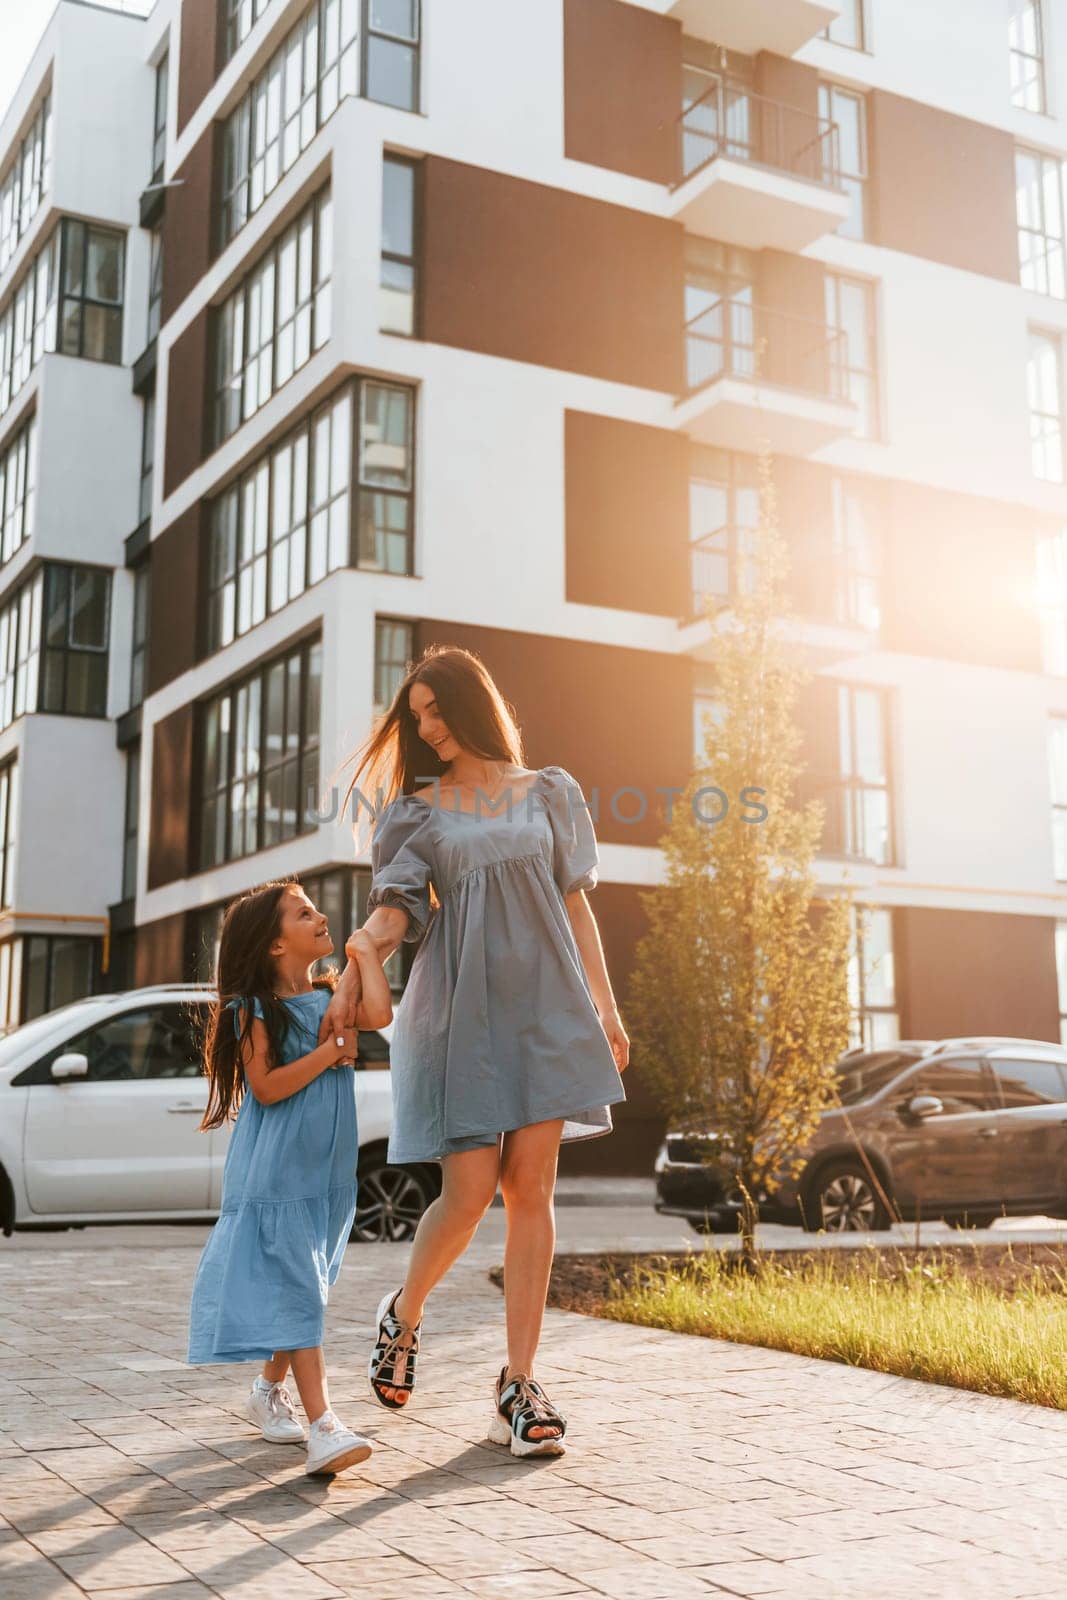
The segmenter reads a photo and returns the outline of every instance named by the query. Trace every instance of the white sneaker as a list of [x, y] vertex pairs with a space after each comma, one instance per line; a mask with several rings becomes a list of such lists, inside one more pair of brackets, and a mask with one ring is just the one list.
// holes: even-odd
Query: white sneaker
[[334, 1474], [368, 1458], [372, 1452], [372, 1445], [368, 1439], [344, 1427], [334, 1413], [328, 1410], [310, 1426], [306, 1474]]
[[305, 1439], [305, 1431], [297, 1416], [292, 1397], [283, 1383], [267, 1385], [256, 1379], [246, 1401], [245, 1412], [249, 1420], [259, 1427], [265, 1440], [280, 1443], [302, 1443]]

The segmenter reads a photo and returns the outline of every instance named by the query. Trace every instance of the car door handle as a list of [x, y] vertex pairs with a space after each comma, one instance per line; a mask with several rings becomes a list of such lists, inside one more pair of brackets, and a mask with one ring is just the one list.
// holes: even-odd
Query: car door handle
[[998, 1130], [994, 1127], [984, 1127], [979, 1132], [979, 1138], [990, 1139], [998, 1136]]
[[204, 1110], [204, 1106], [191, 1102], [186, 1101], [172, 1104], [167, 1107], [167, 1111], [172, 1114], [194, 1114], [203, 1115]]

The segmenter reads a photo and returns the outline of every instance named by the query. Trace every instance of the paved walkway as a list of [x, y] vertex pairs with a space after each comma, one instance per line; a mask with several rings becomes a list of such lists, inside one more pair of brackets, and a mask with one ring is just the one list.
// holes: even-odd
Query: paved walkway
[[363, 1375], [373, 1306], [400, 1274], [405, 1246], [352, 1247], [331, 1305], [333, 1399], [339, 1414], [376, 1438], [371, 1461], [327, 1485], [306, 1478], [298, 1449], [265, 1445], [238, 1414], [251, 1368], [188, 1369], [183, 1363], [185, 1306], [201, 1234], [167, 1229], [165, 1244], [116, 1245], [104, 1231], [41, 1249], [0, 1250], [0, 1595], [5, 1600], [206, 1600], [211, 1594], [239, 1600], [515, 1600], [573, 1596], [649, 1600], [721, 1594], [794, 1600], [993, 1600], [1064, 1595], [1067, 1585], [1067, 1415], [779, 1354], [549, 1313], [540, 1374], [571, 1420], [571, 1450], [557, 1462], [521, 1463], [483, 1441], [490, 1385], [502, 1355], [502, 1302], [484, 1274], [500, 1250], [491, 1233], [461, 1263], [428, 1312], [416, 1410], [395, 1418], [366, 1398]]

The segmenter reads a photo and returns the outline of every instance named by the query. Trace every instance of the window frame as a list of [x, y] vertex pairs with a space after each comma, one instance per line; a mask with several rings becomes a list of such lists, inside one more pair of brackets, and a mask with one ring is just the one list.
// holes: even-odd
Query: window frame
[[34, 409], [10, 437], [0, 454], [0, 566], [6, 565], [33, 535], [36, 501], [38, 431], [36, 410]]
[[[869, 416], [869, 429], [855, 431], [854, 436], [870, 443], [884, 440], [877, 285], [874, 280], [850, 273], [828, 268], [824, 273], [827, 334], [841, 333], [842, 341], [832, 341], [830, 348], [830, 362], [844, 378], [846, 396], [856, 404], [862, 421], [864, 414], [862, 406], [852, 398], [852, 376], [857, 375], [868, 380], [870, 397]], [[861, 290], [865, 301], [867, 366], [858, 364], [851, 359], [850, 343], [846, 329], [841, 321], [841, 289], [852, 286]], [[846, 351], [846, 361], [838, 360], [838, 352], [843, 346]]]
[[140, 815], [139, 801], [142, 755], [142, 743], [140, 738], [127, 747], [124, 780], [123, 853], [122, 876], [122, 901], [132, 900], [136, 893], [137, 863]]
[[[210, 871], [315, 832], [320, 824], [307, 821], [308, 774], [313, 766], [317, 783], [321, 765], [321, 707], [323, 644], [321, 632], [316, 632], [259, 661], [255, 666], [197, 704], [196, 713], [194, 856], [196, 872]], [[296, 742], [297, 788], [296, 822], [293, 831], [265, 842], [264, 789], [267, 776], [285, 765], [286, 759], [266, 759], [267, 717], [266, 712], [270, 673], [280, 668], [284, 678], [291, 661], [298, 660], [300, 686], [299, 731]], [[234, 849], [234, 790], [238, 785], [255, 788], [255, 843], [251, 849]], [[254, 767], [240, 773], [235, 759], [239, 731], [248, 715], [253, 684], [256, 688], [254, 712], [258, 733]], [[208, 806], [218, 807], [222, 815], [222, 847], [218, 854], [204, 850], [208, 835], [205, 823]], [[319, 720], [312, 739], [308, 730], [308, 702], [314, 680], [312, 665], [317, 653]], [[207, 769], [208, 741], [212, 717], [215, 721], [216, 770], [224, 775], [209, 785]], [[240, 812], [239, 825], [247, 828], [247, 804]], [[223, 728], [223, 706], [228, 704], [227, 727]], [[244, 708], [239, 702], [243, 693], [249, 696]], [[225, 737], [225, 764], [220, 758]]]
[[[422, 235], [423, 158], [405, 156], [387, 149], [383, 152], [382, 219], [379, 285], [379, 332], [397, 337], [416, 339], [422, 338], [420, 279], [420, 267]], [[387, 167], [410, 169], [412, 176], [411, 220], [411, 251], [409, 255], [385, 249], [385, 171]], [[411, 330], [386, 326], [383, 310], [383, 298], [388, 289], [384, 280], [386, 264], [409, 268], [411, 275]]]
[[153, 126], [152, 163], [150, 187], [158, 186], [164, 175], [167, 146], [167, 129], [169, 98], [169, 45], [155, 66]]
[[[1067, 299], [1067, 221], [1065, 215], [1064, 161], [1062, 157], [1024, 144], [1017, 144], [1015, 148], [1016, 227], [1019, 260], [1019, 283], [1025, 290], [1061, 301]], [[1034, 188], [1041, 214], [1041, 228], [1024, 224], [1020, 212], [1020, 196], [1025, 190], [1020, 183], [1019, 170], [1022, 159], [1039, 163], [1040, 171]], [[1059, 211], [1059, 235], [1048, 232], [1045, 173], [1047, 165], [1055, 169]], [[1049, 267], [1056, 253], [1050, 246], [1058, 246], [1058, 274], [1061, 287], [1058, 291], [1050, 287], [1053, 275]], [[1040, 261], [1042, 270], [1035, 275], [1044, 276], [1045, 286], [1026, 281], [1027, 267], [1033, 268]], [[1028, 237], [1035, 243], [1042, 241], [1042, 251], [1026, 259], [1024, 251], [1024, 237]]]
[[[60, 244], [58, 274], [58, 302], [56, 348], [57, 353], [111, 365], [122, 365], [125, 321], [126, 251], [126, 234], [123, 230], [104, 226], [79, 218], [63, 217], [60, 224]], [[86, 293], [89, 268], [90, 241], [95, 234], [118, 240], [119, 288], [117, 301], [104, 300]], [[86, 312], [89, 308], [118, 313], [118, 346], [115, 360], [86, 353]], [[76, 292], [66, 288], [72, 238], [76, 229], [81, 229], [82, 251], [80, 289]], [[78, 322], [78, 350], [67, 349], [65, 333], [65, 316], [69, 303], [81, 307]]]
[[[383, 698], [380, 693], [384, 673], [399, 668], [400, 676], [398, 682], [402, 682], [410, 663], [414, 660], [416, 652], [416, 622], [412, 619], [376, 613], [374, 620], [373, 695], [372, 704], [375, 715], [383, 715], [397, 693], [395, 688], [387, 698]], [[407, 637], [407, 644], [402, 663], [396, 656], [386, 657], [383, 653], [382, 644], [384, 632], [389, 629], [403, 629]]]
[[[50, 189], [51, 181], [53, 124], [51, 83], [33, 110], [25, 133], [12, 149], [11, 158], [0, 175], [0, 274], [6, 270]], [[30, 167], [28, 192], [26, 184], [27, 161]]]
[[[87, 563], [48, 562], [43, 566], [44, 586], [41, 608], [40, 670], [37, 709], [45, 714], [101, 718], [107, 716], [109, 680], [112, 594], [112, 569]], [[98, 645], [74, 644], [72, 640], [76, 620], [75, 585], [87, 573], [102, 581], [103, 603], [103, 643]], [[103, 661], [103, 677], [99, 692], [99, 710], [73, 711], [69, 707], [72, 696], [71, 678], [73, 665], [82, 657]], [[65, 593], [62, 606], [65, 617], [65, 637], [62, 643], [50, 643], [47, 638], [51, 595], [60, 581], [61, 572], [65, 578]], [[50, 662], [56, 658], [62, 661], [62, 690], [60, 707], [45, 705]]]
[[[1022, 4], [1030, 6], [1036, 20], [1037, 52], [1033, 53], [1018, 48], [1012, 41], [1013, 32], [1020, 15], [1020, 0], [1009, 0], [1008, 27], [1009, 98], [1012, 108], [1038, 115], [1049, 115], [1047, 64], [1047, 37], [1043, 0], [1022, 0]], [[1036, 63], [1037, 105], [1028, 105], [1025, 98], [1027, 81], [1024, 74], [1020, 76], [1019, 83], [1023, 97], [1019, 98], [1015, 82], [1016, 61]]]
[[151, 564], [147, 554], [133, 569], [133, 594], [129, 691], [129, 709], [142, 704], [145, 697], [151, 585]]
[[832, 38], [833, 23], [828, 24], [819, 34], [819, 38], [839, 47], [862, 53], [871, 53], [871, 36], [869, 10], [869, 0], [855, 0], [856, 17], [860, 42], [856, 44], [843, 40]]
[[[1029, 425], [1031, 474], [1036, 481], [1062, 484], [1065, 480], [1065, 440], [1063, 340], [1058, 330], [1032, 325], [1028, 329], [1027, 347], [1026, 390]], [[1049, 347], [1054, 359], [1057, 411], [1036, 408], [1033, 403], [1034, 393], [1037, 386], [1034, 366], [1035, 344], [1040, 340]], [[1037, 470], [1038, 455], [1046, 460], [1050, 442], [1055, 437], [1059, 461], [1058, 475], [1050, 475]]]
[[[898, 990], [895, 956], [894, 923], [891, 907], [869, 905], [863, 902], [852, 905], [848, 972], [850, 996], [850, 1044], [869, 1050], [889, 1049], [900, 1040], [900, 998]], [[883, 916], [887, 919], [890, 980], [888, 986], [893, 999], [887, 1004], [877, 1003], [867, 998], [873, 966], [868, 959], [867, 948], [870, 943], [870, 919]], [[893, 1030], [888, 1038], [876, 1037], [875, 1023], [878, 1018], [886, 1018]]]
[[[840, 132], [842, 124], [835, 111], [838, 99], [853, 102], [858, 108], [859, 172], [848, 171], [843, 163], [840, 135], [836, 142], [836, 167], [824, 166], [824, 181], [834, 178], [850, 199], [850, 213], [835, 231], [838, 236], [863, 241], [868, 237], [868, 224], [867, 186], [870, 174], [869, 163], [868, 112], [867, 91], [827, 78], [820, 78], [817, 86], [819, 114], [824, 121], [834, 124]], [[854, 209], [857, 213], [858, 231], [851, 227]]]
[[[0, 763], [0, 908], [9, 909], [14, 905], [13, 887], [17, 850], [20, 775], [18, 753]], [[4, 1021], [0, 1017], [0, 1027]]]

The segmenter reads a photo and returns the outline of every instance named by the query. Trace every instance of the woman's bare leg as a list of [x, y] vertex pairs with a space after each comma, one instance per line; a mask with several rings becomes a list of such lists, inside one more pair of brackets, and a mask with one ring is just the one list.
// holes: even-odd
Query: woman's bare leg
[[276, 1351], [270, 1359], [263, 1364], [262, 1375], [264, 1381], [273, 1384], [283, 1382], [287, 1375], [290, 1367], [290, 1351]]
[[[500, 1185], [507, 1213], [504, 1282], [508, 1350], [507, 1378], [523, 1374], [531, 1376], [541, 1331], [556, 1238], [553, 1200], [563, 1119], [527, 1126], [504, 1135], [500, 1174]], [[556, 1426], [532, 1427], [530, 1436], [539, 1438], [560, 1433]]]
[[[442, 1192], [421, 1217], [414, 1239], [405, 1282], [393, 1308], [398, 1319], [413, 1328], [421, 1319], [427, 1296], [462, 1253], [467, 1249], [496, 1191], [500, 1159], [499, 1148], [495, 1145], [443, 1157], [442, 1162]], [[381, 1386], [382, 1395], [405, 1405], [410, 1391]], [[395, 1375], [402, 1378], [403, 1370], [399, 1367]]]

